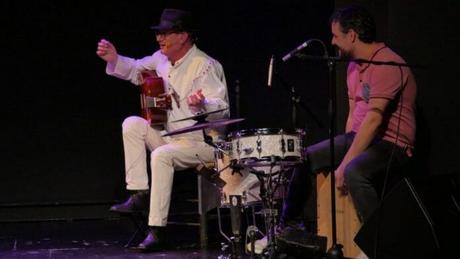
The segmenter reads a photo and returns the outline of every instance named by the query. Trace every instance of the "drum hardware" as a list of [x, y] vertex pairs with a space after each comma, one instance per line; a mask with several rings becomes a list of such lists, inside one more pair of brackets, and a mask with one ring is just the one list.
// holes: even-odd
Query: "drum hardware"
[[229, 134], [229, 138], [232, 144], [232, 154], [234, 159], [238, 160], [238, 163], [254, 167], [261, 166], [269, 166], [271, 158], [273, 155], [277, 161], [288, 166], [292, 166], [301, 162], [303, 158], [302, 149], [303, 143], [304, 131], [299, 129], [295, 130], [288, 130], [272, 128], [262, 128], [260, 129], [242, 130]]
[[[217, 208], [219, 230], [220, 234], [228, 241], [221, 243], [221, 251], [225, 253], [226, 252], [229, 254], [223, 255], [218, 256], [219, 259], [234, 259], [241, 258], [243, 254], [242, 247], [242, 243], [243, 239], [241, 235], [241, 215], [243, 211], [244, 206], [242, 204], [242, 195], [231, 195], [230, 198], [231, 202], [230, 209], [231, 224], [232, 232], [232, 237], [228, 237], [222, 229], [221, 212], [221, 207]], [[254, 210], [252, 210], [252, 216], [255, 223], [255, 217]], [[230, 249], [230, 251], [226, 251]]]
[[198, 130], [206, 129], [211, 128], [216, 128], [243, 121], [245, 119], [243, 118], [238, 118], [236, 119], [224, 119], [216, 120], [208, 122], [198, 122], [194, 125], [183, 128], [168, 132], [168, 133], [161, 135], [164, 136], [172, 136], [174, 135], [186, 133]]
[[178, 122], [188, 120], [194, 120], [200, 122], [206, 122], [206, 120], [205, 120], [208, 115], [221, 112], [229, 109], [228, 107], [226, 108], [220, 109], [208, 112], [200, 112], [190, 117], [187, 117], [185, 118], [172, 121], [173, 122]]
[[[251, 259], [254, 258], [255, 258], [255, 242], [258, 235], [259, 238], [263, 238], [265, 235], [264, 233], [257, 228], [257, 226], [253, 225], [251, 225], [247, 227], [246, 233], [245, 244], [250, 244], [250, 251], [248, 251], [248, 247], [246, 245], [246, 249], [245, 251], [246, 253], [250, 253]], [[255, 222], [255, 218], [254, 221], [252, 222]], [[248, 241], [249, 238], [249, 243]]]
[[237, 138], [238, 136], [238, 141], [236, 143], [236, 152], [238, 155], [238, 157], [241, 153], [240, 144], [239, 138], [240, 136], [238, 132]]
[[246, 155], [247, 155], [251, 154], [254, 150], [255, 149], [248, 147], [250, 148], [244, 148], [243, 150]]
[[[280, 166], [274, 156], [272, 156], [270, 168], [266, 171], [250, 169], [250, 175], [256, 175], [260, 184], [260, 195], [262, 207], [261, 211], [256, 213], [262, 215], [267, 233], [265, 234], [258, 230], [256, 226], [249, 226], [246, 232], [246, 238], [245, 243], [247, 243], [248, 236], [251, 242], [251, 257], [254, 258], [254, 250], [255, 234], [260, 233], [267, 238], [267, 247], [262, 251], [262, 255], [266, 258], [276, 258], [277, 246], [275, 236], [275, 229], [277, 225], [279, 213], [276, 207], [277, 200], [275, 195], [278, 189], [282, 185], [287, 186], [287, 177], [285, 176], [286, 168], [282, 166]], [[218, 207], [219, 228], [221, 233], [227, 240], [229, 244], [223, 244], [223, 248], [229, 249], [231, 247], [233, 248], [228, 258], [237, 258], [240, 254], [241, 236], [235, 234], [235, 230], [233, 236], [229, 237], [222, 231], [220, 215], [220, 210], [222, 207]], [[244, 193], [241, 196], [241, 206], [239, 212], [240, 214], [231, 213], [231, 217], [237, 217], [242, 213], [244, 208], [250, 208], [247, 206], [242, 205]], [[234, 206], [233, 195], [230, 195], [230, 211]], [[252, 210], [253, 221], [255, 225], [255, 220], [254, 204], [251, 206]], [[234, 225], [236, 221], [232, 218], [232, 230], [236, 229]], [[240, 166], [246, 170], [251, 167], [247, 166]], [[246, 252], [248, 252], [247, 247], [246, 248]]]
[[230, 143], [226, 142], [216, 142], [218, 143], [213, 143], [217, 152], [215, 152], [215, 156], [220, 156], [217, 158], [221, 159], [223, 158], [223, 154], [224, 155], [230, 156], [230, 150], [231, 148], [227, 145]]
[[208, 167], [204, 161], [196, 154], [197, 159], [200, 161], [201, 165], [202, 166], [197, 168], [197, 173], [206, 179], [215, 186], [219, 188], [220, 188], [224, 187], [226, 183], [219, 175], [220, 175], [220, 171], [218, 171], [214, 168], [212, 168]]
[[281, 140], [281, 151], [283, 155], [283, 157], [286, 152], [285, 144], [286, 146], [285, 141], [283, 137]]
[[279, 173], [281, 178], [284, 174], [283, 173], [284, 168], [280, 168], [280, 172], [274, 172], [272, 171], [276, 163], [275, 157], [272, 156], [270, 168], [270, 172], [265, 176], [259, 177], [261, 184], [260, 190], [260, 195], [262, 200], [263, 208], [262, 213], [264, 217], [265, 221], [265, 227], [267, 231], [267, 245], [261, 253], [269, 258], [276, 258], [277, 254], [277, 247], [275, 235], [275, 230], [277, 223], [278, 211], [275, 207], [276, 203], [274, 194], [276, 190], [279, 186], [280, 181], [275, 181], [274, 176]]
[[259, 154], [259, 159], [260, 157], [262, 152], [262, 148], [261, 146], [262, 142], [260, 138], [260, 135], [257, 135], [256, 146], [257, 144], [257, 151]]
[[[250, 238], [253, 249], [257, 232], [267, 237], [267, 247], [262, 251], [264, 258], [275, 258], [277, 251], [277, 246], [275, 236], [275, 229], [277, 225], [279, 213], [277, 207], [281, 186], [287, 187], [288, 180], [285, 173], [289, 169], [303, 161], [303, 140], [304, 132], [300, 130], [266, 129], [243, 130], [231, 133], [229, 137], [230, 141], [223, 143], [211, 143], [216, 147], [217, 171], [226, 184], [222, 189], [221, 206], [217, 207], [219, 228], [220, 233], [227, 240], [222, 245], [222, 251], [229, 253], [218, 258], [238, 258], [241, 254], [241, 246], [242, 238], [239, 229], [241, 221], [241, 214], [245, 209], [252, 208], [252, 213], [254, 225], [247, 227], [245, 244]], [[221, 209], [229, 208], [231, 212], [232, 235], [225, 234], [222, 230]], [[255, 215], [254, 208], [257, 204], [262, 209], [257, 213], [263, 217], [266, 234], [259, 231], [255, 225]], [[255, 250], [251, 249], [252, 258]], [[257, 194], [253, 188], [257, 186]]]
[[[288, 169], [301, 163], [303, 159], [303, 139], [304, 134], [302, 130], [266, 129], [243, 130], [229, 134], [230, 143], [224, 147], [230, 151], [226, 153], [220, 145], [216, 155], [218, 162], [218, 171], [222, 172], [221, 177], [228, 183], [223, 188], [221, 205], [218, 209], [219, 229], [222, 235], [228, 241], [222, 245], [223, 252], [230, 249], [229, 258], [239, 257], [241, 250], [241, 239], [240, 232], [236, 233], [235, 225], [238, 221], [235, 208], [231, 214], [233, 230], [233, 236], [226, 235], [222, 230], [220, 215], [220, 210], [226, 207], [232, 209], [232, 196], [237, 195], [241, 205], [237, 213], [241, 213], [248, 208], [253, 208], [253, 222], [255, 223], [254, 205], [261, 205], [262, 209], [258, 212], [263, 218], [265, 229], [267, 233], [262, 235], [267, 237], [267, 247], [261, 252], [265, 258], [275, 258], [277, 251], [277, 246], [275, 236], [275, 229], [278, 222], [279, 213], [277, 208], [280, 186], [287, 186], [288, 181], [285, 173]], [[246, 233], [246, 244], [249, 237], [252, 248], [254, 248], [255, 234], [260, 232], [254, 224]], [[250, 200], [254, 194], [250, 186], [258, 186], [256, 202]], [[255, 250], [251, 249], [252, 258]]]
[[[252, 220], [253, 225], [251, 229], [257, 229], [256, 224], [254, 207], [261, 203], [248, 203], [249, 193], [244, 191], [242, 193], [236, 194], [239, 191], [230, 190], [227, 197], [224, 191], [222, 199], [223, 197], [222, 205], [217, 208], [219, 231], [226, 240], [227, 241], [221, 244], [221, 248], [223, 252], [228, 252], [228, 254], [219, 256], [219, 258], [240, 258], [243, 254], [242, 247], [243, 241], [247, 242], [247, 236], [243, 239], [240, 231], [241, 227], [241, 215], [246, 209], [251, 208]], [[240, 177], [246, 176], [242, 182], [246, 182], [244, 181], [255, 172], [250, 167], [238, 164], [236, 160], [232, 160], [226, 168], [233, 167], [232, 172], [226, 171], [226, 177], [236, 177], [237, 179]], [[232, 235], [227, 235], [222, 229], [221, 209], [229, 208], [230, 212], [232, 231]], [[258, 174], [262, 175], [263, 171], [257, 171]], [[253, 233], [261, 233], [259, 230]], [[254, 182], [259, 182], [256, 178]], [[247, 235], [251, 232], [246, 231]], [[255, 235], [251, 236], [255, 238]], [[255, 243], [255, 240], [251, 241]], [[228, 201], [225, 199], [228, 198]]]

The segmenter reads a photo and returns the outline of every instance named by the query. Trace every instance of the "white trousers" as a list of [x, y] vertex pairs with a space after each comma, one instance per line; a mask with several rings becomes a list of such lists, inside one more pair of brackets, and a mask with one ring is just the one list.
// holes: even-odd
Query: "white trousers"
[[151, 151], [150, 155], [151, 175], [150, 202], [150, 208], [148, 225], [153, 226], [166, 226], [170, 203], [174, 172], [176, 170], [182, 170], [198, 166], [200, 162], [197, 156], [204, 161], [213, 161], [214, 157], [214, 149], [202, 141], [198, 141], [186, 139], [162, 137], [160, 131], [153, 129], [145, 119], [136, 116], [132, 116], [124, 120], [122, 127], [125, 161], [126, 182], [128, 190], [144, 190], [149, 189], [149, 184], [147, 172], [147, 156], [146, 148]]

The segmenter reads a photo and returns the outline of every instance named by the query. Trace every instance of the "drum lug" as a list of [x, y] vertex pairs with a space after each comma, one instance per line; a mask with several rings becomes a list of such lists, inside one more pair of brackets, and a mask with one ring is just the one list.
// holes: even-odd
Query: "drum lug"
[[247, 155], [251, 154], [254, 150], [254, 149], [249, 147], [247, 148], [243, 148], [243, 153], [244, 151], [245, 155]]
[[239, 158], [241, 153], [241, 152], [239, 139], [237, 139], [236, 146], [236, 151], [238, 155]]
[[262, 142], [260, 138], [260, 135], [257, 135], [257, 138], [256, 143], [257, 147], [256, 148], [259, 154], [259, 159], [262, 151], [262, 145], [261, 147]]
[[286, 145], [284, 137], [284, 135], [282, 135], [281, 142], [281, 147], [282, 157], [284, 158], [286, 151]]

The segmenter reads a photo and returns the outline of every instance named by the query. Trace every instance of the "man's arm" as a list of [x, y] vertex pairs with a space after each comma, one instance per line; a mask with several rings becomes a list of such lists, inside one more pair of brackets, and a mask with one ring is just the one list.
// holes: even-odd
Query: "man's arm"
[[352, 119], [355, 106], [355, 104], [354, 100], [350, 98], [349, 101], [349, 110], [347, 119], [345, 129], [346, 134], [352, 130]]
[[[187, 102], [192, 112], [203, 110], [208, 112], [225, 108], [229, 108], [229, 104], [227, 90], [226, 82], [222, 66], [216, 62], [210, 62], [204, 71], [207, 71], [203, 75], [198, 86], [198, 90], [188, 97]], [[210, 114], [206, 119], [213, 120], [228, 117], [230, 113], [229, 109], [218, 113]]]
[[353, 159], [366, 149], [370, 144], [377, 134], [380, 126], [382, 124], [384, 111], [385, 111], [389, 103], [389, 99], [379, 98], [371, 98], [369, 101], [369, 109], [350, 147], [341, 163], [337, 169], [335, 173], [336, 177], [336, 186], [341, 187], [343, 186], [343, 176], [344, 170], [347, 164]]

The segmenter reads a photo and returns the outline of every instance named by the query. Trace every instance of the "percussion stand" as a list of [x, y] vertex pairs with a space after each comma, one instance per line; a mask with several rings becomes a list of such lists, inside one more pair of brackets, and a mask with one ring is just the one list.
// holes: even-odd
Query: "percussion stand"
[[[230, 254], [226, 256], [222, 255], [217, 258], [222, 259], [234, 259], [241, 258], [242, 254], [242, 244], [243, 240], [241, 233], [241, 214], [246, 206], [243, 203], [243, 199], [242, 195], [229, 195], [230, 207], [229, 205], [230, 210], [231, 226], [233, 236], [230, 237], [226, 235], [222, 229], [221, 216], [220, 212], [221, 206], [217, 207], [218, 220], [219, 230], [220, 234], [229, 242], [225, 243], [221, 243], [221, 250], [226, 251], [230, 245], [231, 250]], [[250, 236], [252, 252], [251, 253], [251, 258], [254, 258], [254, 250], [255, 234], [260, 231], [254, 226], [249, 226], [247, 232]], [[237, 164], [232, 161], [230, 167], [234, 167], [238, 170], [245, 168], [249, 168], [252, 173], [254, 171], [251, 167]], [[254, 207], [252, 207], [252, 216], [253, 224], [255, 224], [255, 218]], [[219, 173], [224, 170], [223, 168]], [[256, 170], [254, 173], [258, 173]]]
[[283, 168], [281, 167], [279, 172], [273, 172], [273, 169], [277, 164], [273, 155], [270, 162], [270, 170], [268, 174], [262, 173], [254, 172], [258, 177], [261, 184], [260, 189], [260, 195], [262, 200], [263, 208], [263, 214], [265, 221], [265, 226], [267, 233], [267, 246], [264, 250], [263, 254], [266, 253], [269, 259], [277, 258], [277, 246], [275, 236], [277, 221], [278, 212], [275, 206], [275, 195], [276, 188], [279, 184], [278, 182], [276, 186], [273, 177], [276, 173], [282, 174]]

